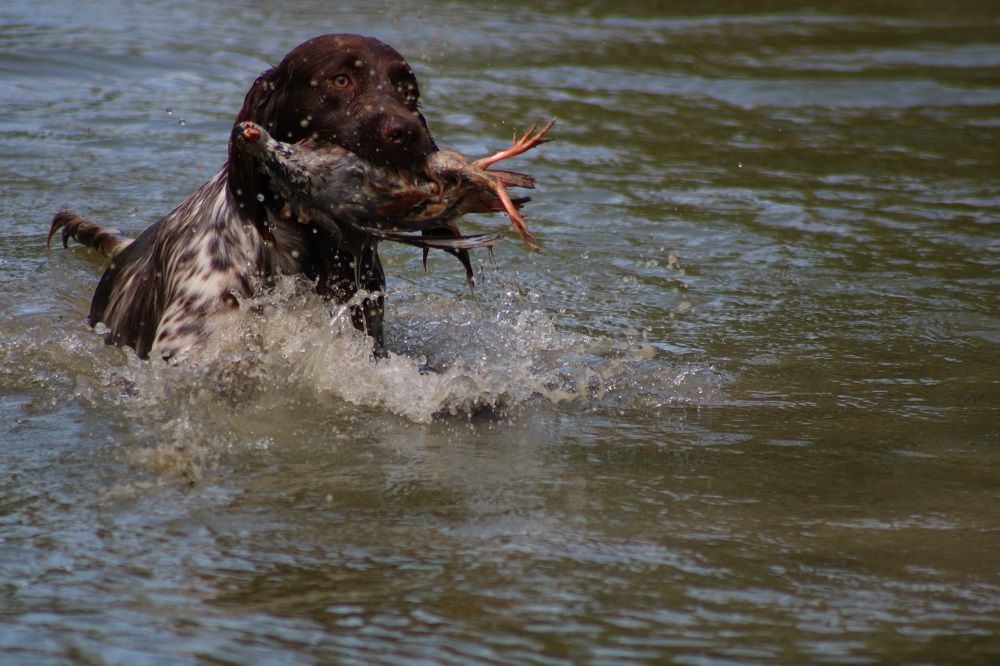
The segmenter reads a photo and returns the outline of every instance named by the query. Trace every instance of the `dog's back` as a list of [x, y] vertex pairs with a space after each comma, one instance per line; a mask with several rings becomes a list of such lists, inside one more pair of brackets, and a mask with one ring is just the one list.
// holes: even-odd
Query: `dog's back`
[[238, 308], [239, 299], [252, 295], [251, 277], [260, 270], [263, 248], [262, 239], [255, 227], [236, 213], [237, 205], [226, 186], [226, 174], [223, 170], [179, 206], [131, 242], [116, 230], [61, 210], [54, 219], [50, 237], [62, 228], [64, 240], [71, 237], [101, 252], [112, 259], [95, 292], [89, 317], [90, 325], [105, 324], [107, 343], [133, 347], [143, 359], [152, 353], [169, 358], [200, 345]]

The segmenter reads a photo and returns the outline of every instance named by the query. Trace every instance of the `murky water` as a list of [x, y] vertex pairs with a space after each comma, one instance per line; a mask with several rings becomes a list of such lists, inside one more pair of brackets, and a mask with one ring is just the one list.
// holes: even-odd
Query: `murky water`
[[[995, 663], [1000, 650], [1000, 17], [993, 3], [836, 3], [837, 10], [719, 1], [685, 13], [625, 0], [599, 9], [583, 3], [92, 3], [6, 1], [0, 8], [0, 536], [0, 661], [7, 663], [806, 663], [839, 662]], [[386, 247], [391, 361], [377, 366], [339, 315], [289, 279], [264, 301], [264, 311], [201, 362], [181, 368], [137, 361], [129, 352], [107, 347], [83, 323], [102, 262], [87, 249], [43, 248], [51, 213], [64, 205], [137, 233], [195, 189], [221, 165], [232, 117], [256, 74], [306, 37], [337, 30], [374, 34], [393, 45], [416, 66], [432, 131], [442, 144], [476, 155], [504, 145], [515, 127], [556, 116], [558, 140], [518, 161], [541, 183], [527, 214], [544, 253], [532, 257], [514, 239], [477, 258], [484, 281], [471, 296], [457, 261], [440, 254], [422, 271], [418, 250]], [[470, 232], [502, 229], [505, 218], [481, 216], [462, 225]], [[442, 368], [437, 376], [416, 372], [423, 360]]]

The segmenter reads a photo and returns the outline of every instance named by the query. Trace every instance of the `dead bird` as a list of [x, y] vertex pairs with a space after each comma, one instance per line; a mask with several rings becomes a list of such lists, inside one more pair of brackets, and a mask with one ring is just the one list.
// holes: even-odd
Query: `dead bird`
[[520, 212], [529, 197], [510, 198], [507, 187], [534, 188], [534, 178], [525, 174], [487, 168], [550, 140], [546, 136], [554, 121], [537, 130], [537, 125], [515, 139], [509, 148], [472, 162], [456, 151], [434, 151], [418, 168], [407, 170], [370, 163], [344, 147], [326, 144], [316, 145], [307, 140], [292, 145], [275, 140], [266, 130], [252, 122], [239, 123], [233, 129], [232, 144], [258, 162], [262, 171], [267, 174], [274, 194], [297, 205], [286, 207], [284, 214], [305, 223], [318, 223], [337, 235], [360, 256], [382, 239], [423, 247], [425, 263], [429, 248], [438, 248], [457, 256], [465, 267], [468, 279], [473, 278], [468, 249], [493, 246], [502, 236], [498, 234], [461, 235], [456, 220], [467, 213], [506, 212], [525, 244], [535, 252], [538, 248]]

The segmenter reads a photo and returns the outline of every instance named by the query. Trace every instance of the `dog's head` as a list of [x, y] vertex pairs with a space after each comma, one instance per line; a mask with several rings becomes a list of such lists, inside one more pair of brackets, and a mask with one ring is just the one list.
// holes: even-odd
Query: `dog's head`
[[[236, 122], [251, 121], [263, 126], [277, 140], [293, 143], [305, 139], [343, 146], [369, 162], [401, 169], [413, 167], [437, 149], [418, 106], [419, 88], [411, 68], [397, 51], [374, 38], [345, 34], [319, 36], [296, 47], [276, 66], [264, 72], [255, 82], [247, 94]], [[260, 191], [260, 177], [246, 160], [241, 160], [235, 146], [230, 144], [230, 181], [246, 206], [254, 207], [253, 197]]]
[[404, 167], [421, 161], [437, 148], [418, 108], [419, 88], [411, 68], [397, 51], [376, 39], [355, 35], [324, 35], [310, 40], [293, 49], [280, 64], [261, 75], [248, 93], [236, 122], [252, 121], [266, 128], [275, 139], [293, 143], [306, 138], [341, 145], [369, 161], [386, 165]]

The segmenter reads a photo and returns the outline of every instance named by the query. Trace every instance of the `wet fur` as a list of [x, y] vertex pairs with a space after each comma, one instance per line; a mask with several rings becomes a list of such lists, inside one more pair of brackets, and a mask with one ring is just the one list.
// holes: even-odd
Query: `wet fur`
[[[356, 256], [336, 235], [296, 215], [297, 206], [271, 190], [267, 176], [231, 142], [226, 166], [185, 201], [131, 242], [116, 230], [65, 210], [55, 214], [49, 237], [61, 230], [64, 244], [70, 237], [103, 253], [112, 260], [95, 290], [89, 317], [90, 325], [105, 324], [107, 343], [133, 347], [140, 357], [155, 355], [172, 358], [203, 345], [220, 327], [233, 326], [241, 302], [253, 295], [254, 277], [301, 273], [316, 283], [316, 291], [326, 298], [346, 303], [360, 290], [372, 293], [352, 308], [352, 322], [373, 337], [376, 357], [385, 355], [382, 326], [385, 277], [374, 247]], [[399, 54], [378, 40], [352, 35], [325, 35], [299, 45], [277, 66], [263, 73], [250, 89], [235, 122], [253, 121], [288, 143], [303, 140], [340, 145], [373, 162], [404, 168], [423, 159], [437, 148], [417, 107], [419, 92], [411, 70]]]

